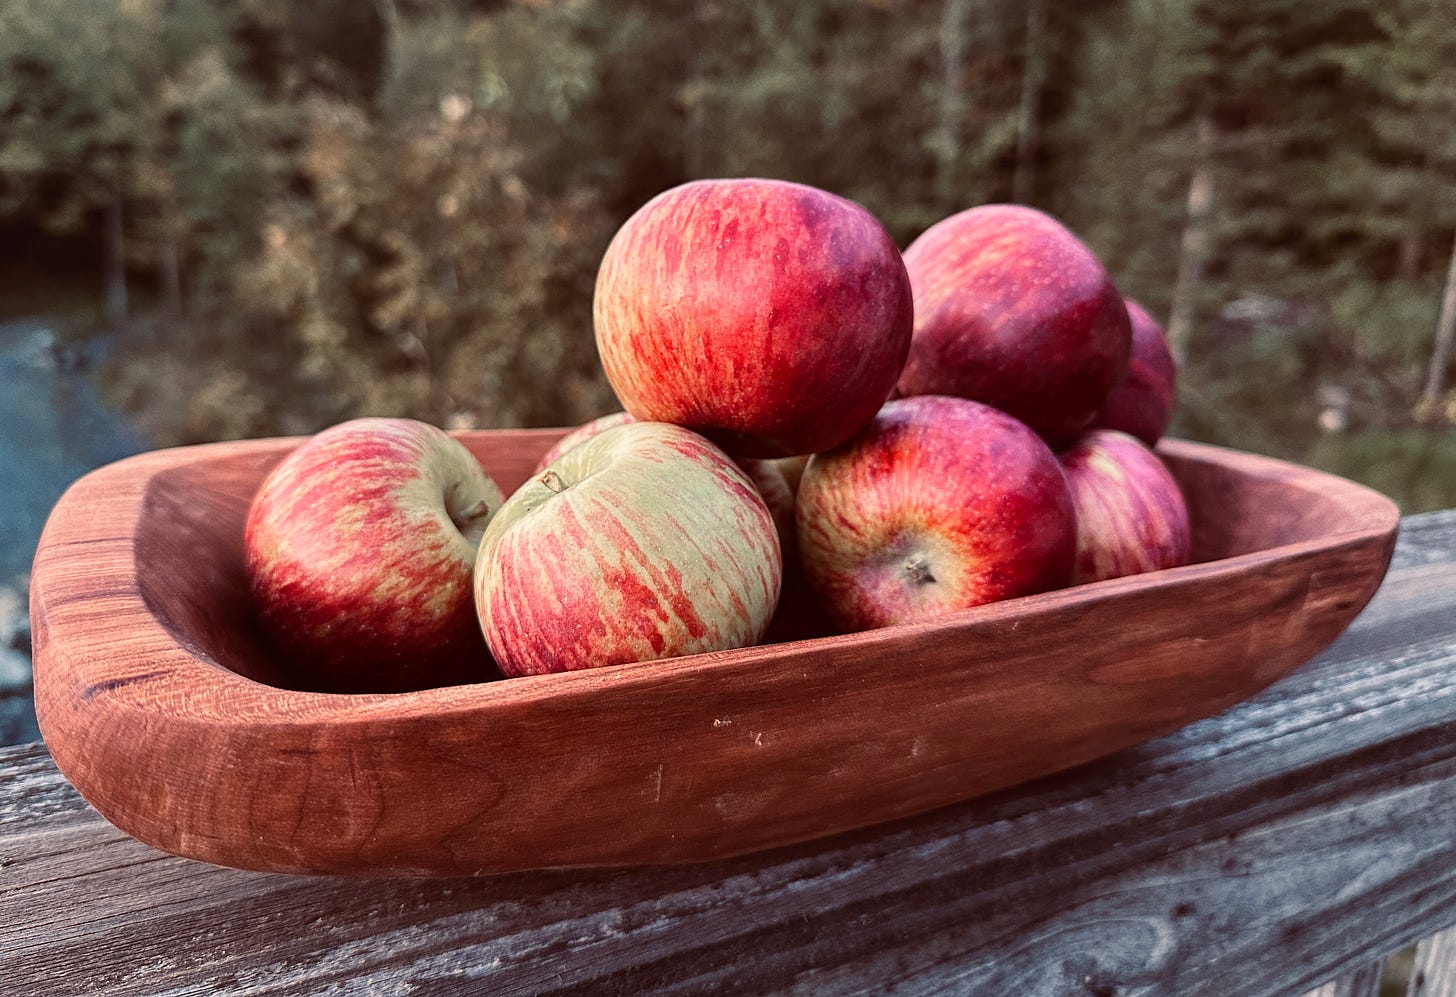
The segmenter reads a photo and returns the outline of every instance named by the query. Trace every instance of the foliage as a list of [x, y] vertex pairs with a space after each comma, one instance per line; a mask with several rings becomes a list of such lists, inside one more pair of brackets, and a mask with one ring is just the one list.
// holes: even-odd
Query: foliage
[[[1165, 317], [1176, 304], [1188, 320], [1178, 432], [1380, 476], [1378, 455], [1447, 447], [1441, 432], [1413, 429], [1456, 224], [1456, 21], [1440, 1], [1112, 0], [1042, 7], [1001, 0], [776, 0], [603, 3], [599, 0], [333, 0], [304, 6], [272, 0], [10, 0], [0, 8], [0, 231], [60, 233], [78, 247], [110, 245], [154, 306], [131, 336], [108, 382], [160, 443], [311, 429], [354, 413], [403, 413], [459, 426], [580, 422], [615, 405], [595, 360], [589, 316], [596, 263], [617, 225], [656, 192], [695, 177], [760, 174], [812, 183], [864, 203], [903, 245], [945, 214], [1027, 189], [1018, 171], [1035, 167], [1031, 201], [1065, 220], [1104, 258], [1123, 290]], [[1428, 485], [1398, 475], [1388, 481], [1424, 503]], [[1209, 200], [1204, 214], [1189, 210], [1200, 176]], [[1408, 464], [1450, 478], [1438, 458]]]
[[1449, 433], [1408, 427], [1399, 431], [1373, 431], [1327, 437], [1315, 445], [1308, 457], [1312, 464], [1340, 475], [1365, 482], [1388, 495], [1399, 497], [1402, 510], [1406, 514], [1450, 508], [1456, 493], [1456, 442]]

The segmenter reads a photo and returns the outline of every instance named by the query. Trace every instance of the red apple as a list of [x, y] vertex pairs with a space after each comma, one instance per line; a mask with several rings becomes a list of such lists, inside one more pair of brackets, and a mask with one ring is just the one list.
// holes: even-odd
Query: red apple
[[782, 589], [776, 614], [763, 642], [772, 643], [821, 636], [834, 631], [807, 585], [798, 555], [796, 515], [797, 490], [809, 456], [800, 456], [772, 459], [743, 458], [737, 461], [757, 487], [771, 513], [779, 536], [784, 568]]
[[779, 536], [781, 550], [786, 567], [794, 562], [796, 555], [796, 540], [795, 509], [797, 485], [806, 456], [772, 459], [743, 458], [736, 461], [749, 477], [763, 498], [773, 520]]
[[346, 422], [320, 432], [290, 453], [266, 478], [251, 503], [245, 523], [244, 566], [261, 623], [305, 685], [331, 691], [401, 691], [497, 677], [475, 621], [471, 582], [477, 547], [488, 520], [504, 501], [500, 490], [461, 443], [434, 426], [406, 419], [367, 418]]
[[1077, 552], [1074, 582], [1083, 583], [1183, 565], [1189, 562], [1191, 534], [1186, 502], [1174, 477], [1156, 454], [1134, 437], [1116, 430], [1098, 429], [1090, 431], [1061, 456], [1077, 515]]
[[1154, 446], [1167, 430], [1174, 405], [1176, 374], [1174, 359], [1162, 328], [1141, 305], [1129, 299], [1126, 303], [1132, 330], [1131, 354], [1126, 374], [1114, 389], [1093, 422], [1094, 427], [1120, 430], [1136, 437], [1149, 446]]
[[802, 478], [803, 472], [811, 455], [806, 454], [792, 457], [779, 458], [771, 461], [774, 467], [782, 474], [791, 494], [796, 494]]
[[776, 457], [815, 452], [840, 444], [865, 426], [892, 391], [908, 350], [912, 321], [910, 286], [898, 249], [879, 222], [859, 205], [816, 188], [766, 178], [697, 181], [663, 192], [636, 212], [613, 238], [598, 273], [594, 305], [596, 343], [606, 374], [627, 411], [639, 419], [677, 423], [708, 436], [734, 456]]
[[1070, 581], [1076, 534], [1073, 507], [1065, 478], [1054, 454], [1033, 430], [1001, 411], [971, 400], [938, 396], [917, 396], [889, 402], [863, 433], [839, 449], [811, 457], [798, 492], [798, 536], [803, 569], [831, 615], [846, 629], [855, 630], [923, 619], [993, 601], [1062, 587]]
[[1042, 212], [1016, 205], [988, 205], [967, 210], [937, 223], [915, 240], [903, 255], [914, 293], [915, 329], [910, 352], [898, 385], [899, 395], [943, 394], [969, 398], [998, 407], [1027, 423], [1056, 448], [1072, 441], [1092, 420], [1127, 367], [1131, 335], [1126, 307], [1102, 264], [1068, 229]]
[[620, 411], [601, 416], [582, 424], [564, 435], [544, 453], [537, 463], [535, 473], [541, 472], [563, 454], [580, 443], [598, 434], [606, 429], [632, 421], [633, 417], [624, 411]]
[[503, 672], [513, 676], [605, 666], [752, 645], [763, 638], [780, 593], [782, 566], [777, 536], [765, 503], [745, 473], [714, 444], [687, 429], [663, 423], [631, 422], [604, 431], [577, 445], [516, 491], [498, 512], [482, 540], [474, 581], [481, 629]]

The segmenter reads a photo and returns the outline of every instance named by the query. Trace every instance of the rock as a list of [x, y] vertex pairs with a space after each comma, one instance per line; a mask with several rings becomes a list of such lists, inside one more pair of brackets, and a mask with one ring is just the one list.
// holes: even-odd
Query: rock
[[32, 662], [29, 656], [19, 651], [0, 646], [0, 696], [21, 693], [28, 693], [32, 686]]
[[31, 742], [41, 738], [35, 716], [33, 694], [33, 671], [30, 653], [30, 634], [25, 585], [22, 581], [12, 585], [0, 585], [0, 746]]
[[24, 694], [28, 696], [32, 683], [31, 642], [26, 593], [16, 585], [0, 585], [0, 696]]
[[18, 580], [10, 583], [0, 583], [0, 646], [15, 648], [14, 642], [19, 638], [28, 649], [30, 639], [29, 632], [28, 595], [24, 582]]
[[41, 739], [35, 716], [33, 700], [27, 695], [0, 695], [0, 746], [27, 743]]
[[28, 602], [28, 576], [22, 576], [7, 584], [0, 584], [0, 647], [5, 647], [31, 655], [31, 639]]

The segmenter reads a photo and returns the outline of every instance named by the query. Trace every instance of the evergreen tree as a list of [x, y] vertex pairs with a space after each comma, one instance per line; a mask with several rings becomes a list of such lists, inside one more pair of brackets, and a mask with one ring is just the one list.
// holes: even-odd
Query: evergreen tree
[[169, 298], [177, 298], [188, 245], [217, 262], [217, 270], [233, 266], [252, 248], [245, 235], [271, 194], [268, 161], [278, 141], [283, 114], [260, 103], [233, 70], [232, 22], [222, 7], [209, 4], [170, 5], [159, 0], [61, 0], [43, 4], [17, 0], [0, 10], [0, 82], [0, 209], [59, 231], [90, 230], [107, 244], [107, 284], [113, 322], [127, 320], [127, 269], [141, 267], [158, 273]]
[[[371, 114], [349, 101], [318, 97], [306, 104], [307, 138], [298, 160], [309, 194], [280, 203], [268, 218], [262, 254], [240, 282], [245, 301], [291, 338], [305, 370], [324, 391], [315, 418], [322, 423], [354, 411], [407, 414], [442, 424], [513, 425], [588, 418], [611, 406], [597, 369], [590, 323], [590, 295], [595, 264], [610, 234], [592, 190], [566, 185], [546, 167], [575, 103], [592, 87], [592, 56], [572, 40], [576, 25], [570, 12], [510, 12], [494, 18], [448, 12], [399, 24], [394, 67]], [[528, 57], [543, 49], [553, 52], [550, 62]]]
[[1087, 18], [1080, 58], [1070, 73], [1068, 105], [1052, 138], [1062, 155], [1052, 177], [1049, 207], [1078, 232], [1103, 259], [1123, 293], [1139, 300], [1155, 314], [1167, 316], [1176, 280], [1180, 235], [1185, 227], [1187, 191], [1200, 159], [1197, 136], [1209, 68], [1207, 31], [1194, 15], [1191, 0], [1129, 0]]
[[1177, 433], [1357, 469], [1388, 439], [1400, 455], [1451, 445], [1411, 420], [1450, 420], [1456, 311], [1456, 21], [1443, 1], [1103, 0], [1074, 5], [998, 0], [863, 0], [511, 3], [441, 0], [171, 2], [151, 0], [12, 0], [0, 6], [0, 226], [43, 229], [103, 247], [114, 319], [144, 315], [110, 377], [113, 394], [144, 415], [157, 443], [308, 430], [362, 412], [410, 414], [442, 423], [493, 425], [576, 422], [614, 406], [594, 354], [590, 309], [596, 266], [615, 227], [657, 192], [693, 178], [755, 174], [811, 183], [865, 204], [904, 246], [941, 217], [977, 204], [1018, 198], [1060, 216], [1105, 260], [1122, 290], [1162, 316], [1184, 362]]

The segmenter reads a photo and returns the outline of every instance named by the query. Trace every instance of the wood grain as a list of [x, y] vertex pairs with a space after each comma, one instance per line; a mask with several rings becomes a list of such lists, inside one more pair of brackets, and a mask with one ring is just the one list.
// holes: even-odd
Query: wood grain
[[1456, 997], [1456, 925], [1421, 940], [1415, 950], [1408, 990], [1408, 997]]
[[[1331, 642], [1376, 589], [1391, 552], [1397, 516], [1389, 500], [1344, 480], [1256, 456], [1173, 441], [1163, 451], [1191, 498], [1198, 565], [987, 606], [929, 623], [627, 666], [395, 695], [332, 696], [289, 687], [253, 626], [240, 568], [241, 518], [261, 477], [297, 441], [255, 441], [148, 454], [87, 476], [61, 500], [42, 538], [31, 583], [37, 717], [57, 764], [97, 809], [124, 831], [167, 851], [233, 866], [271, 871], [387, 875], [462, 875], [533, 868], [700, 861], [775, 847], [915, 814], [1084, 763], [1206, 717], [1257, 692]], [[560, 431], [461, 435], [505, 489], [514, 488]]]
[[1385, 966], [1385, 960], [1377, 960], [1308, 992], [1303, 997], [1379, 997]]
[[0, 752], [0, 990], [31, 995], [192, 993], [226, 995], [360, 994], [936, 994], [1053, 997], [1080, 994], [1270, 997], [1305, 992], [1456, 922], [1456, 543], [1456, 512], [1406, 519], [1387, 582], [1348, 632], [1319, 657], [1258, 696], [1161, 739], [1061, 774], [915, 818], [752, 856], [687, 866], [525, 873], [452, 880], [376, 880], [249, 873], [163, 855], [110, 827], [73, 792], [39, 745]]

